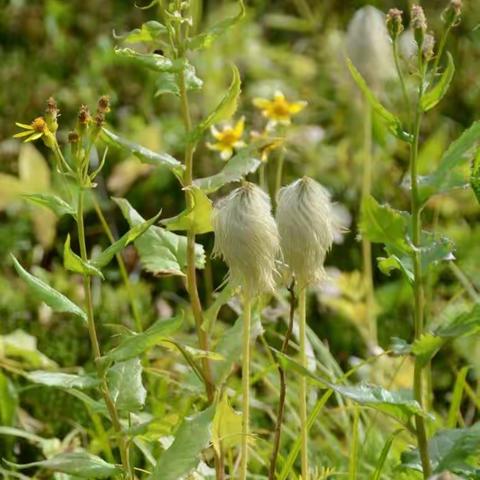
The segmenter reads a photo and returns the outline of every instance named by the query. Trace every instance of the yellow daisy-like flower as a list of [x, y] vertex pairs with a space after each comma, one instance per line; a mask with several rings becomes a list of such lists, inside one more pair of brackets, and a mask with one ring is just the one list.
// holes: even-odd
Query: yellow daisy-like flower
[[270, 153], [279, 148], [285, 143], [285, 139], [281, 137], [270, 137], [266, 131], [262, 132], [252, 131], [250, 135], [253, 142], [259, 142], [259, 147], [260, 157], [262, 162], [267, 162]]
[[12, 137], [17, 138], [27, 137], [23, 142], [28, 142], [36, 140], [40, 138], [45, 135], [51, 134], [44, 117], [37, 117], [29, 124], [25, 124], [17, 122], [16, 123], [17, 126], [24, 129], [24, 131], [17, 133]]
[[227, 125], [220, 131], [213, 126], [211, 128], [212, 136], [218, 141], [212, 144], [207, 142], [207, 147], [220, 152], [220, 156], [223, 160], [227, 160], [232, 156], [234, 149], [245, 146], [245, 142], [242, 141], [242, 137], [244, 130], [244, 124], [245, 120], [242, 116], [233, 127], [231, 125]]
[[307, 101], [288, 102], [282, 92], [276, 91], [272, 100], [260, 98], [253, 99], [254, 106], [260, 109], [265, 117], [269, 119], [269, 123], [273, 126], [277, 124], [288, 125], [291, 123], [291, 118], [305, 108]]

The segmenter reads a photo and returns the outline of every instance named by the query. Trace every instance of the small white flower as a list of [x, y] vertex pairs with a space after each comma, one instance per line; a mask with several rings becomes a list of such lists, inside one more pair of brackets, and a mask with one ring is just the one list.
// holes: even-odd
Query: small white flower
[[213, 215], [213, 224], [215, 235], [214, 255], [223, 257], [229, 268], [230, 280], [235, 284], [240, 285], [247, 296], [251, 297], [264, 292], [273, 290], [275, 283], [275, 262], [280, 249], [277, 227], [271, 213], [270, 199], [264, 191], [252, 183], [244, 183], [241, 187], [237, 188], [225, 198], [218, 202]]
[[329, 192], [319, 183], [308, 177], [304, 177], [279, 190], [276, 219], [280, 236], [280, 243], [284, 259], [289, 268], [290, 273], [294, 275], [300, 288], [325, 278], [324, 264], [325, 256], [331, 247], [337, 227], [332, 210]]

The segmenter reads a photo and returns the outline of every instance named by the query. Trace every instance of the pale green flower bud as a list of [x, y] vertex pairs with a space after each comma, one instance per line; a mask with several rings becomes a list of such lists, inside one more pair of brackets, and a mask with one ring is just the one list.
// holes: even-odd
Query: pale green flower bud
[[230, 280], [235, 284], [241, 286], [245, 295], [249, 297], [273, 290], [275, 285], [275, 263], [280, 250], [278, 233], [276, 224], [271, 213], [270, 199], [266, 193], [254, 184], [245, 182], [242, 186], [236, 189], [225, 198], [219, 201], [214, 211], [213, 218], [213, 225], [215, 236], [214, 255], [223, 257], [229, 268]]
[[348, 26], [346, 42], [347, 54], [355, 66], [365, 79], [371, 88], [376, 89], [381, 88], [386, 81], [395, 77], [395, 69], [391, 42], [385, 21], [385, 15], [379, 10], [372, 6], [366, 6], [356, 11]]
[[280, 243], [284, 259], [290, 271], [301, 288], [311, 283], [315, 283], [325, 277], [324, 262], [327, 253], [331, 247], [336, 229], [336, 224], [329, 193], [324, 187], [314, 180], [308, 177], [304, 177], [279, 190], [276, 219], [280, 236]]

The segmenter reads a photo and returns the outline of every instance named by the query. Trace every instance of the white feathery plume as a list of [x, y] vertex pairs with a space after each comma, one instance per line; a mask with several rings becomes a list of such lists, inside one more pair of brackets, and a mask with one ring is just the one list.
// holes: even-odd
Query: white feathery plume
[[271, 212], [271, 206], [269, 197], [263, 190], [251, 183], [246, 182], [226, 197], [219, 201], [215, 208], [213, 216], [213, 224], [215, 239], [213, 254], [222, 257], [228, 265], [230, 278], [233, 283], [241, 286], [245, 295], [250, 298], [263, 292], [273, 291], [275, 284], [275, 262], [280, 250], [279, 240], [277, 227]]
[[280, 238], [280, 242], [284, 260], [288, 266], [290, 273], [294, 275], [299, 287], [303, 288], [309, 284], [317, 282], [325, 277], [324, 262], [327, 253], [331, 247], [337, 228], [329, 193], [324, 187], [314, 180], [308, 177], [304, 177], [279, 190], [276, 217]]

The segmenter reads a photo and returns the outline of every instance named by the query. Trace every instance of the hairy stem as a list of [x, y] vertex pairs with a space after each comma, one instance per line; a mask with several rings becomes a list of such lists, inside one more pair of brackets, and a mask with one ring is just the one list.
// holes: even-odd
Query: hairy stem
[[[88, 330], [98, 375], [101, 381], [101, 391], [115, 432], [119, 438], [119, 447], [121, 459], [124, 470], [124, 475], [127, 480], [133, 479], [129, 456], [128, 444], [127, 440], [123, 434], [119, 416], [109, 390], [105, 372], [101, 367], [100, 362], [101, 352], [96, 330], [94, 315], [91, 282], [90, 276], [84, 274], [84, 286], [87, 314]], [[81, 188], [78, 195], [77, 218], [77, 224], [81, 258], [85, 262], [88, 260], [84, 224], [84, 190]]]
[[[423, 94], [424, 70], [420, 52], [419, 57], [421, 76], [419, 85], [418, 98], [414, 121], [413, 140], [410, 150], [411, 207], [412, 229], [412, 241], [414, 248], [412, 256], [414, 267], [414, 317], [415, 339], [421, 338], [424, 328], [424, 312], [425, 308], [424, 295], [424, 279], [422, 269], [420, 245], [421, 247], [421, 212], [422, 206], [419, 198], [417, 160], [418, 156], [420, 130], [421, 122], [421, 112], [420, 101]], [[431, 476], [431, 468], [428, 450], [428, 445], [425, 422], [422, 416], [418, 415], [415, 417], [416, 423], [416, 433], [423, 471], [424, 478], [427, 479]], [[422, 366], [416, 356], [414, 370], [414, 397], [421, 406], [424, 406], [422, 379]]]
[[[299, 406], [301, 437], [301, 466], [302, 480], [309, 480], [308, 449], [308, 427], [307, 423], [308, 419], [307, 412], [307, 384], [305, 376], [301, 375], [300, 378]], [[299, 326], [300, 363], [304, 368], [308, 368], [306, 349], [306, 295], [307, 289], [303, 286], [299, 292], [298, 316]]]
[[276, 205], [276, 198], [279, 191], [282, 185], [283, 172], [285, 157], [285, 149], [286, 148], [282, 147], [279, 152], [277, 162], [275, 179], [274, 190], [272, 196], [274, 202]]
[[[287, 387], [286, 382], [286, 374], [284, 369], [279, 362], [277, 358], [276, 360], [280, 382], [280, 392], [276, 423], [275, 427], [273, 447], [269, 470], [269, 480], [275, 480], [275, 474], [276, 466], [280, 445], [282, 426], [285, 408], [286, 392]], [[293, 329], [294, 321], [295, 304], [296, 300], [294, 288], [294, 284], [293, 281], [290, 287], [289, 286], [290, 296], [289, 321], [281, 349], [281, 353], [286, 355]]]
[[241, 449], [240, 480], [246, 480], [248, 468], [248, 445], [250, 429], [249, 430], [250, 391], [250, 344], [251, 322], [251, 300], [247, 296], [244, 301], [243, 314], [242, 350], [242, 432]]
[[[377, 334], [377, 327], [375, 311], [374, 286], [373, 279], [372, 256], [372, 249], [371, 242], [363, 236], [362, 243], [363, 271], [366, 300], [366, 317], [371, 341], [373, 346], [377, 345], [378, 341]], [[372, 109], [367, 101], [364, 101], [364, 146], [363, 172], [361, 197], [363, 205], [371, 193], [372, 172]]]

